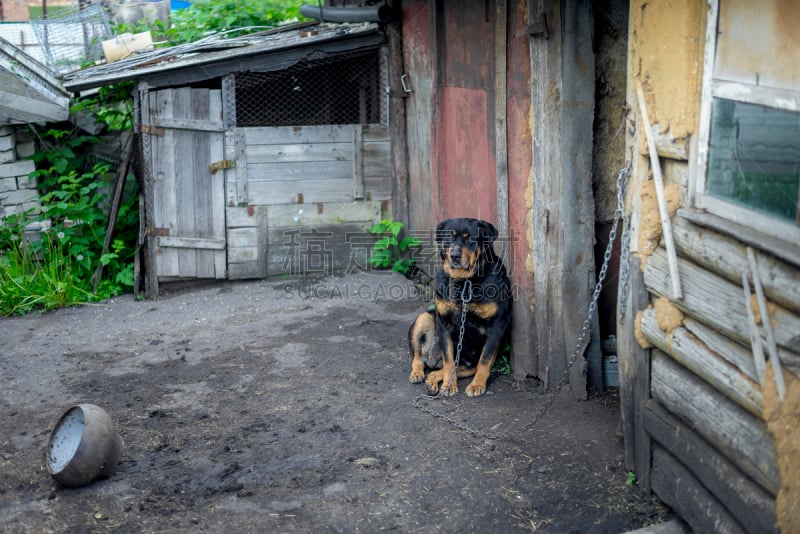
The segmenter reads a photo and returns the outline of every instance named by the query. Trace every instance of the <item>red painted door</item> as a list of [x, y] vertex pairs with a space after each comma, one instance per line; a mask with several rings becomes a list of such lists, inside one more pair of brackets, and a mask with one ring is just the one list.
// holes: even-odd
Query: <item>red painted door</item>
[[494, 34], [496, 9], [493, 1], [478, 2], [437, 2], [436, 25], [436, 73], [438, 104], [436, 111], [435, 140], [433, 151], [434, 168], [438, 179], [437, 212], [440, 219], [461, 216], [480, 218], [495, 223], [497, 215], [497, 193], [495, 163], [494, 88]]

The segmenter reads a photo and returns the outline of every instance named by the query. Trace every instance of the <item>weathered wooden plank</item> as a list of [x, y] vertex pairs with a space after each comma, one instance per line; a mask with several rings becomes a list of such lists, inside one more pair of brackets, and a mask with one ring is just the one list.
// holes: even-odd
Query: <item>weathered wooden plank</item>
[[364, 160], [363, 133], [360, 125], [356, 125], [353, 130], [353, 137], [352, 141], [353, 151], [352, 171], [353, 181], [353, 199], [364, 199]]
[[660, 447], [656, 447], [653, 452], [652, 486], [659, 498], [675, 510], [681, 518], [692, 526], [692, 530], [696, 532], [711, 532], [729, 534], [737, 534], [746, 532], [741, 526], [719, 502], [689, 471]]
[[[267, 256], [267, 271], [269, 276], [284, 274], [297, 275], [320, 274], [330, 274], [347, 270], [367, 269], [368, 267], [354, 251], [354, 245], [349, 237], [357, 234], [366, 236], [367, 224], [347, 223], [309, 228], [285, 227], [277, 227], [270, 224], [268, 231], [268, 240], [270, 244]], [[358, 247], [364, 247], [365, 243], [359, 242]]]
[[[510, 236], [509, 219], [509, 183], [508, 160], [507, 107], [507, 60], [508, 38], [507, 34], [508, 14], [508, 8], [505, 0], [496, 0], [496, 6], [494, 47], [495, 83], [494, 91], [495, 131], [495, 161], [497, 212], [497, 227], [500, 236]], [[509, 265], [509, 254], [506, 246], [500, 253], [505, 264]]]
[[682, 291], [677, 262], [677, 255], [673, 238], [671, 219], [668, 212], [664, 190], [663, 177], [649, 118], [642, 88], [640, 82], [637, 86], [637, 93], [642, 122], [646, 136], [657, 200], [658, 209], [661, 221], [662, 236], [667, 254], [671, 286], [672, 288], [671, 297], [678, 300], [682, 298]]
[[656, 402], [651, 400], [647, 404], [644, 416], [644, 425], [647, 430], [659, 444], [673, 456], [679, 459], [687, 468], [741, 524], [748, 532], [769, 533], [778, 533], [775, 503], [775, 498], [769, 494], [742, 473], [729, 461], [692, 430], [676, 418], [672, 416]]
[[257, 247], [258, 243], [258, 233], [257, 226], [253, 227], [243, 228], [229, 228], [227, 234], [227, 242], [229, 248], [242, 247]]
[[[295, 180], [318, 181], [329, 179], [345, 179], [350, 182], [349, 195], [352, 196], [353, 165], [351, 161], [309, 161], [289, 163], [249, 163], [246, 168], [248, 185], [252, 186], [254, 183], [271, 181], [278, 182]], [[242, 167], [240, 164], [237, 168]]]
[[564, 312], [560, 291], [563, 277], [563, 216], [560, 207], [561, 186], [563, 180], [560, 162], [561, 132], [560, 99], [556, 97], [562, 90], [561, 34], [562, 16], [560, 5], [542, 0], [532, 0], [528, 5], [529, 14], [536, 17], [546, 15], [548, 23], [553, 29], [549, 39], [532, 36], [530, 40], [532, 120], [538, 125], [533, 131], [532, 173], [533, 193], [532, 220], [534, 279], [534, 325], [538, 351], [538, 376], [543, 380], [545, 389], [560, 381], [565, 371], [565, 344], [563, 316]]
[[758, 383], [759, 379], [754, 361], [752, 352], [746, 347], [720, 334], [712, 328], [708, 327], [701, 322], [684, 316], [683, 322], [683, 326], [704, 345], [710, 350], [721, 356], [732, 365], [736, 366], [739, 370], [755, 382]]
[[268, 182], [260, 181], [250, 183], [249, 188], [250, 205], [274, 205], [299, 203], [337, 202], [352, 201], [352, 180], [349, 176], [343, 179], [313, 180], [300, 180]]
[[247, 162], [251, 164], [266, 163], [286, 163], [344, 161], [353, 161], [353, 145], [352, 141], [348, 143], [335, 142], [325, 143], [307, 143], [303, 144], [295, 143], [272, 144], [266, 145], [247, 145]]
[[[641, 348], [634, 335], [634, 322], [637, 312], [646, 308], [649, 302], [649, 295], [644, 284], [637, 257], [631, 253], [629, 257], [629, 281], [627, 292], [623, 284], [619, 285], [618, 300], [621, 312], [617, 315], [617, 350], [620, 380], [619, 390], [622, 427], [624, 441], [626, 469], [635, 471], [640, 480], [640, 487], [645, 473], [649, 478], [650, 464], [650, 453], [649, 438], [645, 432], [636, 432], [641, 425], [637, 425], [637, 414], [641, 413], [637, 408], [637, 392], [640, 388], [644, 390], [644, 399], [649, 398], [649, 351]], [[644, 490], [649, 491], [649, 486]]]
[[[680, 257], [678, 264], [684, 292], [683, 300], [673, 303], [686, 313], [730, 337], [743, 343], [749, 343], [750, 336], [744, 299], [740, 285], [731, 283], [719, 276]], [[791, 354], [800, 344], [800, 318], [781, 307], [775, 306], [771, 318], [776, 343], [784, 350]], [[666, 257], [663, 249], [659, 248], [648, 258], [645, 270], [645, 282], [650, 290], [661, 295], [667, 295], [671, 292]]]
[[237, 164], [234, 170], [233, 176], [230, 178], [235, 178], [236, 186], [236, 205], [248, 204], [250, 198], [249, 191], [249, 180], [254, 177], [248, 168], [247, 145], [245, 129], [237, 128], [234, 132], [233, 139], [235, 146], [235, 156]]
[[764, 423], [719, 393], [661, 351], [654, 350], [651, 362], [651, 395], [669, 411], [680, 418], [696, 431], [731, 462], [773, 495], [777, 494], [780, 486], [776, 452], [773, 440]]
[[156, 239], [160, 248], [185, 248], [211, 250], [224, 250], [227, 242], [223, 239], [168, 236], [161, 236]]
[[677, 211], [678, 216], [688, 219], [693, 223], [716, 231], [734, 236], [739, 241], [757, 248], [794, 265], [800, 265], [800, 246], [794, 246], [775, 236], [763, 233], [754, 229], [714, 215], [703, 210], [682, 208]]
[[[721, 275], [736, 285], [741, 285], [741, 272], [750, 272], [749, 264], [744, 244], [738, 240], [716, 231], [694, 224], [686, 218], [679, 216], [673, 218], [673, 228], [675, 243], [680, 254], [689, 257], [697, 264]], [[756, 256], [762, 276], [762, 284], [765, 293], [770, 300], [789, 310], [800, 313], [800, 286], [797, 282], [797, 269], [769, 254], [756, 250]]]
[[316, 125], [312, 126], [260, 127], [253, 127], [241, 128], [246, 146], [263, 145], [273, 145], [321, 143], [352, 143], [352, 125]]
[[[210, 208], [212, 221], [211, 226], [212, 237], [224, 239], [226, 234], [225, 223], [225, 192], [224, 187], [225, 177], [224, 173], [219, 172], [210, 174], [212, 195]], [[213, 162], [225, 159], [224, 133], [210, 135], [209, 161]], [[216, 117], [221, 119], [223, 114], [222, 91], [216, 89], [210, 91], [209, 118], [213, 121]], [[218, 280], [226, 277], [226, 251], [216, 251], [214, 255], [214, 275]]]
[[[247, 267], [248, 272], [252, 271], [253, 273], [257, 272], [258, 247], [254, 246], [249, 247], [229, 246], [228, 248], [229, 276], [232, 280], [235, 278], [233, 274], [233, 265], [235, 264], [252, 263], [253, 265]], [[235, 277], [241, 277], [241, 274], [240, 274]], [[244, 270], [244, 267], [239, 268]]]
[[[213, 213], [211, 208], [214, 192], [211, 172], [209, 168], [211, 149], [211, 139], [215, 132], [199, 130], [190, 130], [192, 149], [191, 156], [193, 161], [194, 175], [192, 179], [194, 183], [195, 193], [193, 200], [195, 205], [193, 237], [201, 238], [213, 238]], [[210, 122], [211, 95], [209, 89], [195, 88], [191, 92], [190, 121]], [[199, 249], [195, 250], [196, 276], [200, 278], [215, 278], [215, 257], [216, 251]]]
[[221, 120], [205, 119], [201, 119], [165, 117], [157, 117], [152, 120], [149, 125], [157, 127], [166, 128], [190, 130], [195, 131], [218, 132], [224, 132], [224, 127]]
[[656, 123], [652, 125], [651, 129], [655, 146], [657, 151], [658, 156], [671, 159], [685, 161], [689, 160], [689, 136], [675, 139], [668, 130], [667, 132], [661, 132], [661, 125]]
[[263, 278], [267, 277], [266, 266], [266, 258], [268, 245], [267, 240], [267, 209], [262, 206], [257, 207], [239, 208], [229, 208], [229, 211], [239, 212], [237, 218], [240, 223], [246, 223], [247, 227], [235, 228], [229, 226], [228, 235], [229, 242], [228, 249], [228, 259], [227, 274], [229, 279]]
[[258, 221], [255, 210], [248, 207], [226, 207], [227, 228], [250, 227], [254, 227], [258, 225]]
[[[594, 256], [594, 197], [592, 187], [592, 152], [595, 97], [594, 88], [583, 80], [594, 78], [595, 59], [592, 38], [593, 33], [592, 6], [589, 0], [571, 0], [564, 3], [562, 44], [561, 125], [561, 139], [558, 158], [562, 167], [561, 184], [556, 186], [557, 196], [551, 199], [558, 203], [552, 205], [563, 212], [561, 233], [563, 280], [559, 289], [563, 303], [564, 340], [567, 351], [566, 363], [572, 358], [586, 317], [596, 279]], [[576, 360], [569, 372], [570, 388], [575, 398], [586, 399], [586, 366], [588, 361], [601, 361], [602, 356], [599, 343], [592, 343], [590, 334], [583, 341]]]
[[[402, 88], [401, 78], [405, 71], [402, 54], [403, 39], [402, 34], [402, 21], [398, 16], [386, 26], [388, 45], [388, 77], [387, 82], [389, 89], [388, 95], [389, 101], [388, 117], [389, 131], [388, 137], [392, 139], [390, 161], [391, 161], [390, 186], [394, 188], [389, 193], [394, 201], [393, 208], [397, 219], [409, 227], [408, 198], [408, 179], [406, 134], [405, 94]], [[390, 0], [389, 5], [394, 9], [401, 9], [401, 0]]]
[[756, 382], [744, 375], [736, 368], [730, 365], [720, 356], [714, 353], [690, 334], [686, 328], [678, 327], [668, 335], [659, 328], [654, 310], [649, 308], [642, 315], [641, 330], [647, 340], [705, 381], [721, 393], [755, 416], [761, 418], [763, 402], [761, 391]]
[[[166, 130], [163, 137], [150, 135], [154, 188], [154, 200], [155, 228], [168, 228], [171, 234], [175, 234], [177, 230], [177, 209], [175, 163], [175, 153], [173, 149], [175, 142], [175, 130]], [[165, 117], [172, 117], [174, 113], [173, 108], [174, 99], [173, 90], [167, 89], [150, 93], [150, 119]], [[180, 276], [177, 250], [158, 250], [157, 255], [157, 270], [158, 276]]]
[[[140, 240], [143, 244], [144, 282], [145, 296], [152, 299], [158, 299], [158, 261], [154, 235], [149, 229], [155, 227], [157, 218], [155, 211], [155, 171], [153, 161], [153, 144], [151, 140], [151, 136], [142, 134], [137, 136], [141, 152], [141, 158], [143, 193], [143, 198], [140, 198]], [[139, 131], [138, 126], [144, 121], [150, 120], [151, 114], [151, 96], [146, 84], [140, 84], [134, 94], [134, 131]], [[135, 287], [134, 292], [138, 292]]]
[[69, 115], [68, 106], [50, 103], [38, 98], [31, 98], [27, 96], [19, 95], [15, 95], [4, 91], [0, 91], [0, 95], [2, 95], [2, 108], [12, 118], [19, 123], [28, 122], [53, 121], [66, 120]]
[[316, 204], [301, 204], [268, 206], [269, 226], [286, 228], [299, 227], [313, 227], [353, 222], [361, 222], [368, 226], [379, 221], [381, 217], [381, 201], [355, 201], [353, 202], [328, 202]]
[[[196, 224], [196, 186], [194, 178], [196, 171], [196, 162], [194, 156], [194, 137], [191, 131], [173, 130], [174, 136], [173, 150], [174, 156], [175, 192], [177, 200], [176, 205], [177, 222], [175, 230], [171, 235], [186, 236], [193, 236]], [[192, 95], [193, 91], [191, 87], [181, 87], [173, 90], [173, 118], [192, 118], [193, 109]], [[197, 255], [195, 249], [179, 248], [178, 253], [178, 275], [182, 277], [197, 277]]]

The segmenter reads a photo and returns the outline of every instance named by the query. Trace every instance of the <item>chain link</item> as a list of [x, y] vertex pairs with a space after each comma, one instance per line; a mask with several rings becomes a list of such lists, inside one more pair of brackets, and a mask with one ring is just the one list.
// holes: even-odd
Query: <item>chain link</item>
[[[552, 405], [561, 389], [568, 381], [569, 373], [582, 351], [583, 345], [589, 332], [611, 259], [620, 221], [624, 222], [624, 229], [621, 238], [620, 280], [621, 288], [619, 294], [620, 304], [623, 304], [627, 296], [629, 276], [629, 246], [630, 240], [629, 217], [624, 214], [624, 197], [626, 182], [631, 173], [631, 161], [628, 161], [627, 166], [618, 171], [616, 183], [617, 193], [617, 203], [607, 245], [603, 257], [603, 262], [593, 291], [586, 318], [583, 323], [573, 352], [562, 375], [547, 401], [532, 422], [512, 432], [516, 434], [524, 432], [535, 426]], [[434, 417], [442, 419], [459, 429], [475, 437], [481, 437], [491, 440], [497, 440], [509, 436], [511, 432], [499, 434], [478, 430], [461, 423], [448, 415], [431, 409], [419, 402], [423, 400], [434, 400], [443, 396], [441, 390], [435, 395], [421, 395], [414, 399], [413, 404], [415, 408]], [[466, 283], [461, 294], [462, 305], [461, 314], [461, 323], [453, 373], [449, 379], [456, 380], [456, 372], [462, 347], [468, 303], [472, 297], [471, 281], [467, 280], [469, 287], [468, 293]], [[620, 321], [624, 320], [624, 311], [620, 316]]]

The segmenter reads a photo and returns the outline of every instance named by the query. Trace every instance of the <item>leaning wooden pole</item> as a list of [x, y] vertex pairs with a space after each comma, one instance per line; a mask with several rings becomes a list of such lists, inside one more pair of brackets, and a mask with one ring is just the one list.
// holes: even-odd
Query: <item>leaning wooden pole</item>
[[669, 269], [672, 287], [672, 297], [677, 300], [682, 299], [682, 294], [679, 276], [676, 250], [673, 238], [671, 223], [666, 203], [663, 181], [663, 177], [659, 161], [654, 137], [649, 120], [642, 88], [638, 82], [637, 89], [638, 102], [647, 141], [657, 199], [658, 206], [665, 246], [667, 252]]

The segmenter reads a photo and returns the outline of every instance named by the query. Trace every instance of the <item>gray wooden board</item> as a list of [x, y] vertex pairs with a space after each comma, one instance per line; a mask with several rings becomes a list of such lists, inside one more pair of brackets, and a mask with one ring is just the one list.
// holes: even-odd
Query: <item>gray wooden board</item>
[[[683, 217], [673, 217], [673, 232], [677, 248], [679, 253], [690, 258], [703, 267], [719, 274], [735, 284], [741, 284], [741, 273], [751, 271], [744, 244], [732, 237], [695, 224]], [[798, 281], [797, 268], [769, 254], [756, 249], [756, 255], [762, 278], [761, 282], [766, 295], [769, 299], [790, 310], [800, 313], [800, 285]]]
[[662, 448], [656, 447], [653, 452], [653, 464], [652, 481], [653, 489], [664, 502], [677, 511], [678, 515], [691, 526], [693, 532], [709, 532], [731, 534], [745, 533], [744, 529], [706, 488], [678, 461]]
[[347, 223], [330, 225], [321, 225], [313, 228], [297, 227], [278, 227], [270, 226], [268, 230], [268, 241], [270, 245], [267, 257], [267, 272], [269, 276], [285, 274], [305, 276], [316, 274], [320, 275], [349, 270], [367, 270], [366, 255], [371, 244], [376, 238], [368, 233], [369, 224]]
[[561, 139], [561, 121], [559, 100], [553, 96], [560, 93], [562, 88], [561, 10], [560, 4], [536, 0], [529, 3], [529, 12], [546, 15], [552, 30], [549, 39], [530, 36], [531, 83], [531, 111], [534, 121], [541, 126], [533, 131], [532, 175], [533, 191], [532, 222], [534, 278], [534, 324], [538, 349], [538, 376], [543, 379], [545, 388], [561, 380], [565, 370], [565, 346], [562, 296], [560, 292], [563, 279], [563, 246], [561, 198], [562, 170], [560, 165]]
[[[155, 228], [167, 228], [171, 236], [177, 232], [177, 223], [176, 196], [177, 190], [174, 170], [175, 164], [175, 154], [173, 148], [175, 141], [175, 130], [167, 129], [162, 136], [150, 135], [151, 145], [154, 189]], [[149, 92], [151, 103], [151, 121], [154, 116], [169, 118], [173, 117], [173, 97], [171, 89], [163, 91], [153, 91]], [[165, 249], [157, 251], [157, 270], [158, 276], [179, 276], [178, 249]]]
[[176, 278], [222, 278], [225, 274], [225, 246], [209, 248], [208, 243], [224, 243], [225, 237], [223, 175], [212, 175], [209, 166], [212, 160], [221, 159], [224, 153], [222, 132], [217, 129], [187, 128], [204, 124], [217, 125], [221, 109], [220, 90], [181, 88], [151, 92], [151, 119], [164, 118], [164, 124], [181, 124], [180, 128], [165, 127], [162, 135], [150, 135], [152, 150], [151, 164], [154, 170], [155, 193], [154, 198], [157, 234], [168, 239], [158, 241], [165, 246], [159, 247], [158, 276]]
[[684, 421], [730, 461], [774, 496], [780, 487], [777, 458], [774, 442], [764, 423], [722, 395], [661, 351], [654, 350], [651, 363], [651, 396], [670, 412]]
[[656, 402], [651, 400], [647, 404], [644, 420], [646, 429], [660, 445], [683, 464], [748, 531], [762, 533], [778, 532], [774, 497], [769, 494], [740, 471], [736, 467], [695, 432], [669, 413]]
[[[679, 258], [679, 271], [684, 295], [682, 300], [672, 302], [686, 313], [730, 337], [744, 343], [749, 343], [750, 333], [742, 289], [738, 284], [734, 284], [714, 273], [683, 258]], [[800, 344], [800, 317], [780, 307], [776, 308], [771, 318], [776, 344], [790, 352], [795, 351]], [[660, 295], [671, 295], [671, 290], [666, 254], [662, 248], [658, 248], [646, 262], [645, 281], [649, 290]]]
[[708, 349], [706, 345], [700, 342], [685, 327], [678, 327], [668, 335], [659, 328], [655, 314], [651, 308], [643, 313], [641, 328], [643, 335], [653, 344], [715, 388], [720, 394], [724, 395], [755, 416], [761, 417], [763, 401], [760, 387], [753, 380], [725, 361], [722, 357]]

